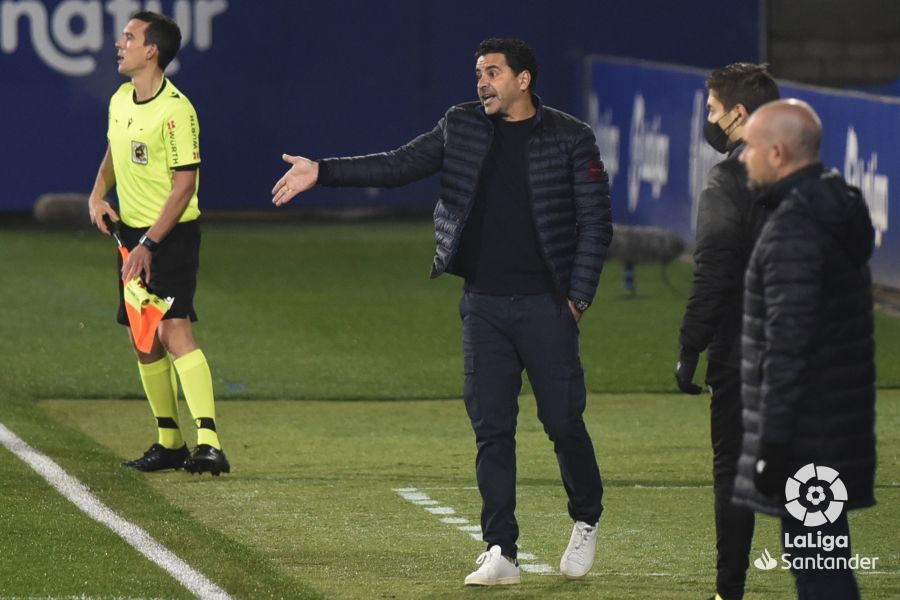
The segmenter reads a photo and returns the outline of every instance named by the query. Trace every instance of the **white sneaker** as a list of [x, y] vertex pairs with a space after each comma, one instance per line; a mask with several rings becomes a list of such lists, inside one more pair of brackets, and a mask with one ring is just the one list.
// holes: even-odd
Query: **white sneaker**
[[584, 577], [592, 567], [596, 550], [598, 527], [578, 520], [574, 525], [568, 546], [563, 555], [560, 562], [560, 571], [564, 577], [571, 579], [578, 579]]
[[520, 583], [520, 573], [517, 563], [502, 555], [500, 545], [494, 545], [477, 557], [476, 562], [480, 567], [465, 578], [465, 585], [478, 586], [511, 585]]

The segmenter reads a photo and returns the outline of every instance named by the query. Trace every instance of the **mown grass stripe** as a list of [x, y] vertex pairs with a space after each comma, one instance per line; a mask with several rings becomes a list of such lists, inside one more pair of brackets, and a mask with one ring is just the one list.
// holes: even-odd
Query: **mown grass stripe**
[[91, 493], [85, 485], [67, 473], [50, 458], [29, 445], [0, 422], [0, 443], [29, 466], [61, 494], [92, 519], [108, 527], [139, 552], [169, 574], [189, 591], [203, 600], [231, 600], [229, 594], [150, 536], [145, 530], [122, 518]]

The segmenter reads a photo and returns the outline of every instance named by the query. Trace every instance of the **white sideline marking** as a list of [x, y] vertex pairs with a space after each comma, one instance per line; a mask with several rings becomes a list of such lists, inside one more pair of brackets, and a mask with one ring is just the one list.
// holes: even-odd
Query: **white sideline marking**
[[481, 528], [479, 525], [469, 525], [465, 526], [460, 526], [456, 528], [467, 533], [476, 541], [483, 541], [483, 538]]
[[399, 492], [402, 497], [407, 500], [412, 501], [420, 501], [429, 499], [428, 495], [424, 493], [413, 491], [402, 491], [404, 492]]
[[[417, 488], [409, 487], [393, 488], [394, 492], [413, 504], [421, 506], [433, 515], [457, 514], [454, 508], [446, 506], [433, 507], [429, 505], [439, 504], [439, 502], [430, 498], [426, 493], [422, 492]], [[462, 517], [443, 517], [439, 519], [442, 523], [458, 526], [455, 528], [467, 534], [475, 541], [484, 542], [480, 525], [469, 525], [469, 520]], [[520, 564], [520, 568], [525, 572], [541, 574], [548, 574], [555, 573], [554, 569], [548, 564], [538, 563]], [[523, 552], [518, 552], [517, 559], [527, 561], [537, 561], [538, 557], [531, 553]], [[432, 489], [478, 489], [476, 488], [428, 488]]]
[[544, 564], [520, 564], [519, 568], [525, 572], [542, 574], [553, 573], [554, 571], [550, 565]]
[[0, 443], [28, 465], [68, 500], [94, 520], [108, 527], [139, 552], [172, 576], [177, 581], [199, 598], [214, 600], [230, 600], [228, 593], [203, 575], [191, 567], [184, 561], [150, 536], [146, 531], [121, 517], [95, 497], [83, 483], [68, 474], [50, 458], [30, 446], [0, 422]]
[[455, 510], [453, 508], [444, 506], [438, 507], [426, 507], [427, 511], [433, 514], [438, 515], [444, 514], [445, 515], [455, 514]]
[[713, 489], [712, 485], [703, 484], [693, 485], [646, 485], [636, 484], [630, 487], [633, 489], [648, 490], [658, 490], [662, 491], [679, 490]]

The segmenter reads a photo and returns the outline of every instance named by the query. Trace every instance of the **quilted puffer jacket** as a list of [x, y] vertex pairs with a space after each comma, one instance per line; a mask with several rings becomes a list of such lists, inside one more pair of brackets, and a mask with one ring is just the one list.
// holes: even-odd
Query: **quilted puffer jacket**
[[[533, 215], [543, 256], [553, 277], [558, 295], [592, 302], [612, 235], [608, 176], [601, 161], [592, 130], [588, 125], [562, 112], [542, 105], [535, 95], [537, 113], [528, 146], [528, 177]], [[319, 184], [327, 186], [372, 187], [397, 187], [441, 172], [441, 191], [434, 213], [436, 249], [431, 268], [431, 278], [446, 272], [458, 274], [454, 261], [479, 182], [482, 165], [492, 143], [493, 125], [478, 101], [451, 107], [435, 128], [394, 151], [355, 157], [323, 159], [319, 163]]]
[[825, 172], [820, 163], [802, 169], [776, 185], [770, 199], [777, 206], [760, 233], [746, 273], [742, 343], [742, 390], [744, 437], [735, 486], [735, 502], [769, 514], [787, 515], [782, 499], [763, 496], [754, 487], [754, 469], [761, 446], [782, 448], [790, 475], [809, 462], [837, 470], [849, 496], [844, 509], [860, 508], [874, 504], [875, 446], [875, 384], [873, 298], [868, 261], [873, 251], [873, 230], [868, 210], [858, 190], [846, 184], [836, 172]]

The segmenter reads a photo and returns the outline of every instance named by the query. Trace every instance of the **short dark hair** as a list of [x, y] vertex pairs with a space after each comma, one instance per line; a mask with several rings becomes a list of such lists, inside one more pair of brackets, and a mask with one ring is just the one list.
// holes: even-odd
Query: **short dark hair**
[[158, 47], [158, 66], [164, 70], [175, 57], [180, 47], [182, 39], [180, 29], [175, 21], [168, 16], [148, 11], [142, 11], [133, 15], [132, 19], [143, 21], [149, 24], [145, 32], [144, 46], [154, 44]]
[[768, 65], [764, 64], [742, 63], [734, 63], [712, 71], [706, 81], [706, 87], [722, 104], [725, 110], [731, 110], [738, 104], [742, 104], [750, 114], [764, 104], [780, 98], [778, 86], [768, 71]]
[[531, 76], [529, 90], [533, 91], [536, 85], [538, 70], [537, 59], [532, 49], [523, 40], [512, 38], [491, 38], [483, 41], [479, 44], [475, 54], [476, 60], [480, 57], [490, 53], [502, 53], [505, 57], [507, 63], [516, 75], [525, 70], [529, 71]]

